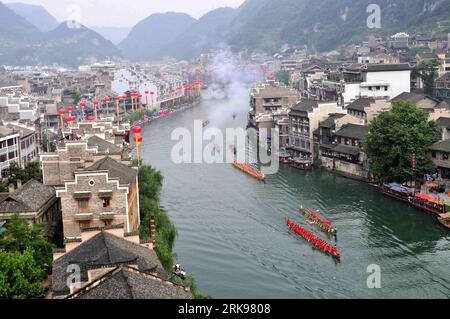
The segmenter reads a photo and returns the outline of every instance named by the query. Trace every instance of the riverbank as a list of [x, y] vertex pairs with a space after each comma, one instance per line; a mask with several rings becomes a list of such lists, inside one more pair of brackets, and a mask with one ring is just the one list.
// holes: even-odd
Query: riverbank
[[146, 165], [141, 165], [139, 169], [139, 199], [141, 215], [141, 221], [140, 238], [144, 241], [151, 241], [152, 237], [151, 226], [153, 222], [155, 225], [155, 238], [154, 249], [161, 263], [168, 274], [172, 274], [172, 279], [174, 282], [189, 288], [196, 299], [202, 299], [207, 298], [197, 289], [194, 277], [189, 275], [185, 280], [173, 275], [173, 268], [175, 256], [173, 251], [177, 234], [176, 228], [169, 218], [168, 212], [160, 207], [160, 197], [163, 181], [163, 177], [161, 173], [150, 166]]
[[158, 115], [148, 115], [147, 111], [142, 112], [140, 117], [142, 117], [140, 119], [132, 122], [132, 126], [138, 126], [153, 122], [159, 119], [168, 117], [180, 112], [185, 111], [191, 109], [196, 106], [197, 106], [201, 103], [201, 99], [198, 99], [190, 103], [184, 104], [182, 104], [176, 108], [172, 109], [167, 109], [161, 110], [156, 114]]

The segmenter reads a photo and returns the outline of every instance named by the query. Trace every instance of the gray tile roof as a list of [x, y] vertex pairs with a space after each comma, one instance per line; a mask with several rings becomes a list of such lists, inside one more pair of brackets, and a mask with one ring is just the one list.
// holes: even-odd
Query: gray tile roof
[[450, 139], [446, 139], [448, 140], [440, 141], [432, 145], [429, 149], [433, 151], [447, 152], [450, 153]]
[[436, 121], [439, 126], [444, 127], [448, 129], [450, 129], [450, 118], [440, 117], [442, 118], [440, 118]]
[[347, 138], [352, 138], [360, 140], [364, 139], [367, 135], [369, 131], [369, 129], [367, 126], [351, 124], [346, 124], [334, 135]]
[[292, 107], [291, 112], [296, 113], [307, 113], [312, 111], [313, 109], [318, 107], [318, 102], [314, 100], [310, 100], [306, 99], [301, 101]]
[[430, 99], [436, 102], [437, 105], [439, 102], [439, 100], [429, 96], [422, 93], [412, 93], [404, 92], [399, 95], [393, 98], [392, 101], [392, 102], [396, 102], [402, 100], [407, 101], [411, 103], [415, 104], [419, 102], [424, 99]]
[[329, 128], [331, 128], [335, 126], [336, 122], [336, 120], [341, 118], [347, 115], [348, 114], [341, 114], [337, 113], [339, 114], [332, 114], [325, 120], [320, 123], [320, 127]]
[[412, 67], [407, 63], [402, 63], [398, 64], [369, 64], [365, 66], [364, 66], [360, 69], [364, 72], [378, 72], [395, 71], [399, 71], [412, 70]]
[[347, 109], [355, 110], [364, 112], [366, 107], [370, 107], [371, 104], [376, 102], [374, 98], [359, 98], [347, 106]]
[[108, 171], [109, 176], [114, 178], [118, 178], [121, 185], [129, 185], [133, 183], [136, 179], [137, 171], [134, 169], [111, 158], [108, 156], [96, 162], [91, 166], [85, 169], [87, 171]]
[[164, 270], [155, 252], [148, 248], [102, 231], [98, 234], [90, 239], [82, 243], [73, 250], [53, 262], [53, 284], [52, 289], [54, 295], [68, 295], [70, 292], [66, 284], [68, 274], [67, 269], [68, 265], [73, 264], [79, 265], [81, 269], [81, 281], [87, 282], [88, 269], [97, 269], [109, 266], [130, 265], [138, 265], [139, 270], [145, 272], [154, 273], [165, 280], [169, 277]]
[[331, 149], [331, 150], [339, 153], [352, 155], [354, 156], [359, 155], [360, 151], [361, 150], [355, 147], [341, 144], [339, 144]]
[[98, 148], [99, 153], [104, 154], [110, 154], [114, 155], [121, 154], [122, 151], [121, 148], [99, 137], [95, 135], [87, 139], [88, 143], [89, 148], [90, 147], [97, 146]]
[[72, 295], [67, 299], [193, 299], [193, 295], [183, 287], [161, 279], [156, 276], [145, 273], [131, 267], [123, 266], [114, 269], [108, 273], [81, 290], [77, 291]]
[[3, 194], [0, 197], [0, 213], [38, 212], [43, 206], [56, 196], [56, 193], [54, 188], [42, 184], [34, 180], [30, 180], [20, 188], [11, 194]]

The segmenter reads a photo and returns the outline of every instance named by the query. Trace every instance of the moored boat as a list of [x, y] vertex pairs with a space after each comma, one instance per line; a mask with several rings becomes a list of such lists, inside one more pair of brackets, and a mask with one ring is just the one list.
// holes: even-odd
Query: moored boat
[[341, 255], [337, 247], [330, 244], [322, 240], [318, 237], [305, 229], [294, 223], [294, 222], [287, 218], [286, 223], [289, 228], [319, 249], [337, 259], [340, 260]]
[[300, 170], [304, 170], [307, 171], [312, 170], [313, 166], [313, 165], [312, 161], [298, 158], [294, 158], [290, 161], [289, 165], [293, 167]]
[[332, 222], [318, 216], [314, 211], [307, 209], [302, 206], [300, 208], [301, 211], [307, 218], [316, 223], [316, 225], [324, 231], [332, 235], [336, 235], [337, 233], [337, 229], [333, 226]]
[[442, 214], [438, 217], [438, 221], [444, 226], [445, 226], [445, 227], [450, 229], [450, 213], [445, 213], [447, 214]]
[[252, 176], [260, 181], [264, 181], [266, 180], [266, 176], [260, 172], [259, 172], [252, 168], [249, 164], [245, 164], [239, 163], [236, 161], [234, 161], [233, 164], [234, 167]]

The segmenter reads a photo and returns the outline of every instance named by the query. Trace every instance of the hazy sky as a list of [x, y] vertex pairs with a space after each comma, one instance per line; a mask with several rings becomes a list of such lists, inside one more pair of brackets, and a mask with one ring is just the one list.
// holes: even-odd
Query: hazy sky
[[88, 27], [97, 26], [133, 26], [139, 21], [156, 12], [184, 12], [196, 18], [198, 18], [209, 11], [219, 7], [229, 6], [236, 7], [243, 3], [245, 0], [3, 0], [3, 2], [8, 3], [20, 2], [25, 3], [41, 5], [45, 7], [50, 14], [60, 21], [73, 20], [77, 20]]

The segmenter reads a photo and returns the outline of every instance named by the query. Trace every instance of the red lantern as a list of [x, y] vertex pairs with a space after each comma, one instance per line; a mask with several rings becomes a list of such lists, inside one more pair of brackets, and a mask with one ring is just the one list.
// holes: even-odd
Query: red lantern
[[87, 105], [86, 104], [85, 102], [81, 102], [80, 105], [81, 108], [83, 108]]
[[120, 96], [116, 96], [115, 99], [117, 101], [121, 100], [120, 99]]
[[97, 106], [99, 103], [99, 101], [95, 100], [93, 102], [94, 106]]
[[90, 116], [89, 115], [88, 120], [91, 121], [95, 120], [95, 117], [94, 116]]
[[149, 93], [148, 89], [147, 91], [146, 89], [145, 94], [148, 95]]
[[127, 95], [123, 95], [122, 98], [123, 100], [127, 100]]
[[111, 102], [110, 101], [110, 98], [108, 97], [107, 97], [103, 100], [107, 103]]
[[139, 135], [140, 136], [135, 135], [134, 138], [133, 138], [136, 143], [141, 143], [143, 141], [143, 137]]
[[142, 128], [139, 126], [134, 126], [133, 128], [133, 132], [136, 134], [140, 134], [142, 132]]
[[72, 106], [68, 106], [67, 108], [68, 112], [72, 112], [73, 111], [73, 107]]
[[65, 115], [65, 110], [64, 109], [60, 109], [59, 112], [60, 115], [63, 116]]
[[153, 95], [156, 93], [152, 91], [151, 90], [150, 94]]

